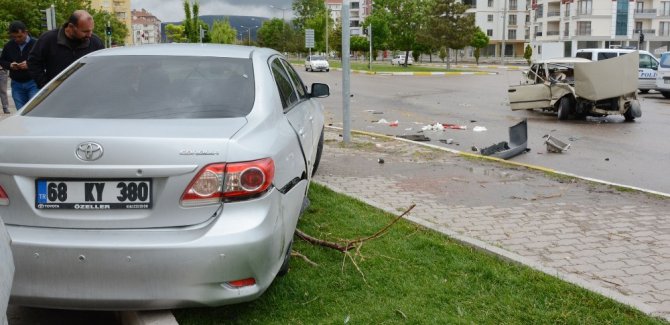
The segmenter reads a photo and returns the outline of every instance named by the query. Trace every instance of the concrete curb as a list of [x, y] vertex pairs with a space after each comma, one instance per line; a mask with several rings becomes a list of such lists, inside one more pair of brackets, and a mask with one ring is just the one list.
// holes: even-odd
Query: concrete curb
[[[642, 192], [659, 196], [670, 198], [670, 193], [666, 193], [612, 182], [556, 170], [540, 166], [506, 160], [498, 158], [447, 148], [432, 144], [419, 142], [401, 138], [366, 131], [352, 130], [352, 133], [381, 138], [400, 141], [448, 152], [461, 156], [471, 158], [487, 160], [518, 167], [522, 167], [533, 170], [580, 179], [591, 182]], [[342, 127], [326, 126], [327, 128], [342, 131]]]
[[[572, 274], [561, 272], [554, 268], [548, 267], [517, 254], [510, 252], [477, 239], [459, 234], [446, 227], [437, 225], [422, 219], [414, 217], [410, 214], [404, 218], [414, 223], [439, 232], [460, 243], [497, 256], [509, 261], [527, 266], [533, 269], [555, 277], [637, 309], [651, 316], [662, 317], [661, 313], [655, 308], [641, 301], [622, 294], [616, 291], [590, 283]], [[633, 187], [563, 172], [539, 166], [514, 162], [482, 155], [464, 152], [452, 149], [390, 136], [363, 131], [352, 130], [352, 133], [392, 140], [402, 141], [413, 144], [453, 153], [460, 156], [488, 160], [529, 169], [558, 174], [607, 185], [617, 186], [670, 198], [670, 194]], [[396, 216], [397, 211], [389, 207], [369, 199], [361, 198], [355, 198]], [[316, 181], [318, 183], [344, 195], [348, 195], [346, 190]], [[331, 129], [341, 131], [339, 127], [326, 126]]]
[[155, 311], [124, 311], [118, 312], [118, 316], [121, 321], [122, 325], [179, 325], [172, 313], [168, 310], [157, 310]]
[[[463, 75], [498, 75], [498, 72], [485, 72], [481, 71], [461, 72], [389, 72], [380, 71], [378, 72], [374, 71], [358, 70], [350, 70], [354, 74], [378, 75], [391, 76], [440, 76]], [[336, 68], [332, 70], [342, 71], [342, 68]]]

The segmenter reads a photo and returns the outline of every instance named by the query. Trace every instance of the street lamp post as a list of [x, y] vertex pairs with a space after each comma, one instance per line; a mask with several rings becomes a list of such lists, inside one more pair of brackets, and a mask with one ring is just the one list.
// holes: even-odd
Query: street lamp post
[[250, 40], [251, 42], [251, 39], [250, 32], [252, 28], [257, 28], [260, 26], [253, 26], [247, 27], [242, 25], [239, 27], [246, 28], [248, 32], [248, 45], [251, 45]]

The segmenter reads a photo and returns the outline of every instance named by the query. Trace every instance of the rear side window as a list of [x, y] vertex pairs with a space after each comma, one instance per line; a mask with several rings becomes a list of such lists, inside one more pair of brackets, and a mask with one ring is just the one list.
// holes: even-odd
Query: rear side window
[[576, 52], [576, 57], [581, 58], [587, 59], [590, 60], [592, 59], [592, 53], [590, 52], [578, 52], [577, 54]]
[[597, 58], [598, 56], [598, 61], [607, 59], [614, 58], [618, 56], [618, 53], [614, 52], [599, 52]]
[[670, 53], [663, 53], [660, 59], [660, 66], [663, 68], [670, 68]]
[[279, 59], [274, 59], [271, 64], [271, 68], [282, 102], [283, 108], [285, 110], [295, 104], [298, 100], [298, 96], [293, 87], [292, 83], [288, 74]]

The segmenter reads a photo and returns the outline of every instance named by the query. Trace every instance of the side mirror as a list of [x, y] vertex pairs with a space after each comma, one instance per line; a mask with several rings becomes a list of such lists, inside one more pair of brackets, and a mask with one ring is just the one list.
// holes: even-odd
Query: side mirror
[[313, 83], [311, 87], [310, 97], [318, 98], [322, 98], [330, 96], [329, 87], [327, 84], [320, 83]]

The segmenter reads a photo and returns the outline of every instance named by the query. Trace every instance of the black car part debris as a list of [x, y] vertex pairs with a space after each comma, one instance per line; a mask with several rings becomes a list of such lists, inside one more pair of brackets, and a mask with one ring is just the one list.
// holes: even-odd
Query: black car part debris
[[508, 159], [527, 151], [527, 120], [525, 119], [509, 128], [509, 134], [510, 142], [504, 141], [482, 149], [479, 151], [483, 155], [504, 159]]

